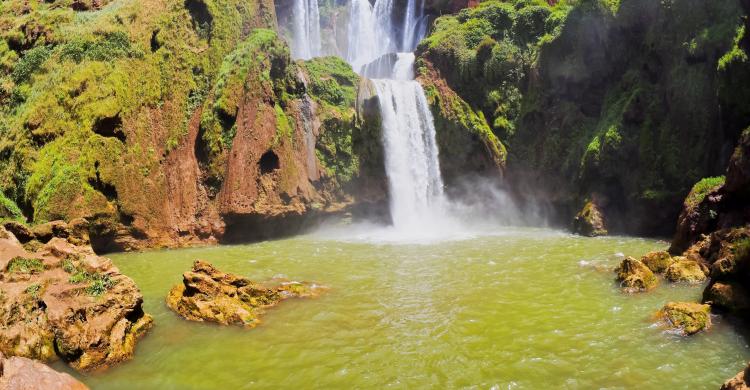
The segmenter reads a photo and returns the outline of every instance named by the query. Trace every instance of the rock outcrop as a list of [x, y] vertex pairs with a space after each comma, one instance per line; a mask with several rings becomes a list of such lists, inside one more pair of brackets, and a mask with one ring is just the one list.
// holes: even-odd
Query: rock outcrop
[[77, 370], [86, 371], [103, 369], [131, 358], [137, 341], [151, 326], [153, 319], [142, 311], [143, 298], [135, 283], [116, 268], [109, 259], [96, 256], [89, 246], [77, 246], [59, 237], [53, 238], [34, 252], [28, 252], [15, 237], [5, 229], [0, 228], [0, 351], [8, 356], [26, 357], [42, 361], [50, 361], [60, 358]]
[[720, 390], [746, 390], [750, 389], [750, 382], [747, 381], [750, 380], [750, 365], [743, 370], [739, 372], [736, 376], [728, 380], [722, 384]]
[[699, 262], [682, 257], [677, 257], [673, 263], [666, 269], [665, 274], [666, 279], [672, 282], [678, 282], [699, 283], [706, 280], [706, 273]]
[[664, 273], [675, 260], [671, 256], [668, 252], [664, 251], [652, 251], [643, 256], [640, 260], [644, 264], [654, 273], [659, 274]]
[[643, 292], [653, 289], [658, 283], [658, 279], [647, 266], [640, 261], [630, 257], [626, 257], [615, 270], [616, 275], [616, 280], [620, 282], [620, 285], [624, 292], [631, 293]]
[[192, 270], [183, 274], [183, 283], [173, 287], [166, 299], [167, 305], [178, 314], [187, 320], [212, 322], [224, 325], [237, 325], [249, 328], [255, 327], [260, 322], [259, 318], [267, 308], [274, 306], [284, 299], [295, 297], [315, 297], [326, 289], [319, 285], [278, 280], [274, 281], [275, 287], [266, 287], [243, 277], [221, 272], [208, 263], [199, 260], [194, 263]]
[[659, 311], [658, 316], [666, 322], [668, 326], [677, 330], [685, 335], [691, 335], [711, 328], [710, 309], [709, 305], [692, 302], [669, 302]]
[[0, 389], [9, 390], [88, 390], [88, 387], [71, 376], [66, 373], [60, 373], [41, 363], [27, 358], [14, 356], [7, 358], [0, 352]]
[[604, 216], [599, 206], [593, 200], [586, 203], [581, 211], [575, 216], [573, 223], [573, 229], [574, 233], [591, 237], [608, 235], [605, 223]]
[[684, 202], [670, 250], [673, 253], [681, 253], [702, 239], [702, 237], [716, 231], [740, 227], [750, 223], [750, 167], [750, 129], [743, 132], [738, 145], [735, 149], [726, 171], [726, 176], [711, 178], [706, 178], [696, 183]]

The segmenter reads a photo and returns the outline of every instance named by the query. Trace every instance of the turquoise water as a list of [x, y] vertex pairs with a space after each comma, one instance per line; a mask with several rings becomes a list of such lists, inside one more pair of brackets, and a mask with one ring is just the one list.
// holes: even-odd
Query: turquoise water
[[[605, 388], [715, 388], [742, 368], [750, 353], [744, 339], [718, 317], [711, 331], [687, 339], [664, 331], [651, 315], [669, 300], [699, 300], [703, 286], [661, 284], [653, 293], [628, 296], [619, 292], [611, 271], [623, 254], [638, 256], [651, 250], [666, 248], [667, 242], [626, 237], [584, 238], [544, 229], [506, 229], [488, 235], [441, 242], [410, 243], [342, 238], [338, 235], [317, 234], [255, 244], [111, 255], [122, 272], [132, 277], [144, 293], [146, 311], [154, 315], [156, 327], [139, 343], [134, 360], [102, 373], [80, 378], [94, 389], [239, 389], [270, 388], [468, 388], [472, 389]], [[279, 275], [326, 284], [331, 290], [321, 298], [286, 301], [267, 312], [258, 328], [250, 330], [183, 321], [165, 307], [164, 297], [195, 259], [205, 259], [221, 269], [262, 281]]]

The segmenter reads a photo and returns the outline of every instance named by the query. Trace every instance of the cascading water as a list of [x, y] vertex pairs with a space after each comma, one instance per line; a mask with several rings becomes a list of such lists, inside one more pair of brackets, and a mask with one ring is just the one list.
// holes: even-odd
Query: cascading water
[[[394, 55], [381, 56], [373, 63], [362, 68], [363, 76], [380, 77], [372, 80], [379, 98], [382, 124], [386, 174], [389, 182], [390, 210], [394, 227], [400, 232], [422, 232], [436, 227], [445, 219], [447, 202], [444, 193], [439, 163], [434, 121], [423, 90], [420, 84], [414, 80], [414, 65], [415, 55], [411, 52]], [[403, 45], [412, 45], [407, 36], [407, 29], [419, 34], [415, 11], [406, 14]], [[387, 66], [391, 67], [390, 73], [384, 70]], [[414, 6], [411, 0], [410, 7]], [[375, 8], [379, 7], [376, 1]]]
[[346, 58], [356, 72], [360, 72], [363, 66], [386, 54], [396, 52], [395, 40], [392, 24], [393, 5], [392, 0], [377, 0], [373, 6], [368, 0], [351, 0], [350, 11], [348, 46]]
[[391, 218], [395, 227], [408, 229], [422, 226], [429, 221], [435, 221], [432, 217], [444, 214], [445, 200], [438, 159], [438, 153], [432, 116], [421, 86], [418, 82], [411, 80], [397, 80], [375, 79], [374, 83], [379, 97], [381, 109], [386, 171], [389, 181]]
[[294, 6], [292, 14], [293, 26], [292, 56], [296, 59], [309, 59], [321, 55], [321, 44], [320, 19], [317, 0], [295, 0]]

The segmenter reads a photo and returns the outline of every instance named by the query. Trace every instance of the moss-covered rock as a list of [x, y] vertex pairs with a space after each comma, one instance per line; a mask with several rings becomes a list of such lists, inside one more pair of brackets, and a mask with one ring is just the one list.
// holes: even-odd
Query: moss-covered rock
[[630, 257], [626, 257], [615, 270], [616, 275], [616, 279], [620, 284], [621, 288], [628, 293], [634, 293], [647, 291], [656, 287], [658, 283], [658, 279], [648, 267], [640, 261]]
[[666, 279], [672, 282], [678, 282], [699, 283], [705, 281], [707, 277], [703, 268], [699, 262], [682, 257], [677, 257], [673, 263], [666, 269], [665, 274]]
[[608, 232], [606, 228], [604, 216], [600, 209], [594, 201], [588, 201], [574, 219], [573, 224], [573, 231], [578, 234], [591, 237], [608, 235]]
[[711, 326], [710, 311], [711, 307], [709, 305], [692, 302], [669, 302], [659, 311], [658, 316], [662, 318], [669, 326], [681, 332], [686, 335], [691, 335], [701, 331], [708, 330]]
[[248, 279], [231, 274], [221, 272], [208, 263], [199, 260], [195, 262], [191, 271], [186, 272], [183, 276], [183, 283], [174, 286], [166, 298], [166, 302], [169, 307], [185, 319], [193, 321], [207, 321], [225, 325], [238, 325], [249, 328], [255, 327], [260, 321], [259, 317], [265, 309], [274, 306], [284, 299], [292, 297], [309, 297], [316, 296], [325, 289], [321, 286], [292, 282], [284, 282], [273, 288], [267, 288]]
[[659, 274], [665, 272], [675, 261], [668, 252], [664, 251], [652, 251], [643, 256], [640, 260], [645, 265], [653, 272]]

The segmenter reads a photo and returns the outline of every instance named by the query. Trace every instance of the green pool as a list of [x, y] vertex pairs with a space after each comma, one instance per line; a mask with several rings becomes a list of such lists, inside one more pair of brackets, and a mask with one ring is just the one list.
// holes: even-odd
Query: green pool
[[[718, 317], [712, 331], [686, 339], [664, 331], [651, 315], [667, 301], [699, 299], [702, 287], [663, 284], [652, 293], [630, 296], [619, 293], [611, 271], [622, 254], [637, 255], [667, 246], [666, 242], [626, 237], [584, 238], [544, 229], [500, 229], [488, 234], [410, 243], [342, 233], [321, 233], [256, 244], [111, 255], [121, 270], [135, 280], [145, 295], [145, 309], [155, 317], [156, 326], [139, 345], [134, 360], [104, 373], [79, 377], [93, 389], [396, 388], [469, 388], [473, 389], [606, 388], [714, 388], [740, 370], [750, 355], [750, 350], [741, 336]], [[181, 321], [164, 304], [165, 295], [197, 258], [208, 260], [220, 269], [262, 280], [281, 275], [294, 279], [321, 282], [332, 289], [319, 299], [286, 301], [267, 312], [260, 327], [250, 330]]]

